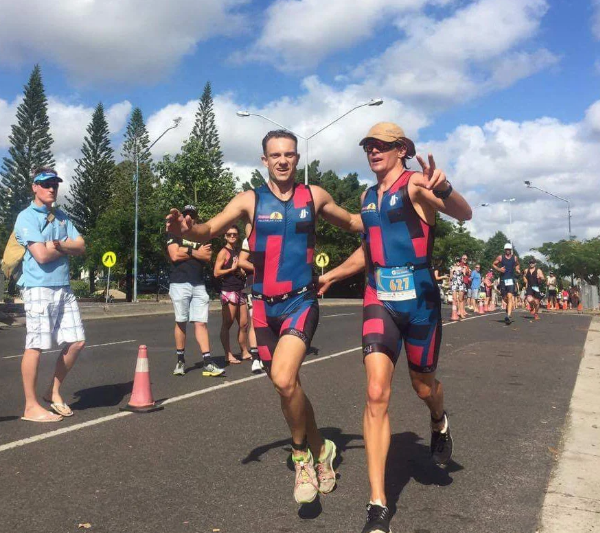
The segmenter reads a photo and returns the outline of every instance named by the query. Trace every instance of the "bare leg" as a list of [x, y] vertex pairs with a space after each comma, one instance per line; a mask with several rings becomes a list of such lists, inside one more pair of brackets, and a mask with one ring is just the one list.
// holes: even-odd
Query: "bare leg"
[[[419, 397], [425, 402], [429, 409], [432, 417], [437, 420], [441, 419], [444, 413], [443, 402], [444, 400], [442, 383], [435, 379], [435, 373], [420, 373], [410, 370], [410, 375], [413, 388]], [[433, 425], [434, 430], [443, 429], [443, 421]]]
[[70, 343], [62, 349], [56, 363], [54, 376], [48, 390], [46, 398], [52, 399], [52, 403], [64, 403], [60, 393], [60, 388], [66, 376], [73, 366], [79, 354], [85, 345], [84, 341]]
[[186, 343], [186, 330], [187, 322], [175, 322], [174, 333], [176, 347], [176, 350], [184, 350]]
[[194, 325], [196, 339], [199, 345], [202, 354], [210, 351], [209, 335], [208, 332], [207, 324], [203, 322], [195, 322]]
[[385, 483], [385, 467], [391, 439], [391, 432], [388, 408], [391, 394], [391, 381], [394, 371], [393, 364], [386, 354], [375, 352], [368, 355], [365, 359], [365, 367], [367, 374], [367, 397], [363, 420], [365, 446], [369, 479], [371, 490], [371, 501], [379, 500], [386, 506]]
[[[306, 438], [315, 458], [319, 457], [323, 451], [323, 441], [316, 424], [313, 408], [302, 388], [299, 376], [300, 367], [304, 359], [306, 351], [306, 346], [302, 340], [292, 335], [284, 335], [279, 341], [273, 355], [270, 377], [280, 397], [282, 410], [291, 432], [293, 443], [300, 444]], [[301, 451], [292, 450], [294, 455], [301, 455]]]
[[239, 329], [238, 332], [238, 340], [243, 360], [251, 359], [251, 355], [248, 349], [248, 309], [246, 304], [240, 304], [236, 310], [236, 319], [238, 322]]
[[235, 318], [236, 308], [234, 304], [229, 303], [225, 304], [222, 304], [222, 323], [220, 333], [220, 338], [224, 351], [226, 360], [231, 363], [235, 363], [238, 362], [231, 351], [229, 335], [229, 331]]
[[37, 375], [39, 360], [42, 351], [38, 349], [26, 349], [23, 356], [21, 364], [22, 379], [23, 383], [25, 398], [25, 402], [24, 417], [36, 418], [43, 416], [50, 418], [54, 417], [58, 419], [59, 417], [43, 408], [38, 401], [36, 393]]

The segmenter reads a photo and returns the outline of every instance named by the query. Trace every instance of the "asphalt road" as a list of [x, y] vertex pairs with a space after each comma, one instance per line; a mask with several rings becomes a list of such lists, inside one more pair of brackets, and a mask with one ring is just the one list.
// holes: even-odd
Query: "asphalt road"
[[[19, 367], [25, 329], [0, 330], [0, 532], [75, 532], [81, 524], [91, 524], [90, 532], [191, 532], [359, 532], [364, 524], [368, 490], [361, 425], [365, 381], [360, 352], [361, 313], [358, 307], [322, 307], [319, 329], [301, 376], [325, 435], [335, 440], [340, 451], [338, 490], [309, 506], [298, 507], [292, 499], [293, 475], [287, 464], [290, 448], [289, 434], [280, 411], [278, 399], [266, 376], [251, 377], [248, 363], [227, 368], [227, 378], [204, 378], [195, 364], [201, 355], [189, 336], [186, 377], [171, 376], [174, 363], [171, 316], [156, 316], [86, 322], [88, 345], [63, 388], [76, 416], [54, 425], [22, 423], [22, 396]], [[455, 442], [455, 459], [445, 471], [431, 464], [428, 454], [428, 412], [411, 390], [404, 361], [398, 364], [391, 410], [393, 434], [387, 474], [389, 503], [395, 515], [391, 523], [394, 533], [535, 532], [541, 506], [560, 439], [590, 319], [585, 316], [544, 314], [536, 324], [520, 313], [511, 327], [504, 326], [498, 313], [444, 326], [438, 377], [443, 381]], [[128, 403], [138, 344], [147, 344], [155, 399], [169, 399], [163, 411], [141, 415], [118, 415], [118, 407]], [[219, 313], [210, 313], [212, 352], [219, 355]], [[39, 384], [50, 378], [56, 353], [43, 354]]]

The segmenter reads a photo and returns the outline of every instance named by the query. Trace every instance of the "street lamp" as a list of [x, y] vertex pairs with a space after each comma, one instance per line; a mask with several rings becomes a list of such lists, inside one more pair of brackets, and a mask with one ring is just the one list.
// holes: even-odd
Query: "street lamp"
[[135, 151], [135, 161], [136, 165], [135, 176], [135, 210], [134, 249], [133, 274], [134, 278], [133, 289], [133, 302], [137, 302], [137, 290], [138, 268], [138, 219], [139, 197], [139, 160], [141, 155], [147, 154], [154, 145], [169, 131], [178, 127], [181, 121], [181, 117], [177, 117], [173, 120], [173, 124], [169, 127], [153, 142], [146, 149], [142, 154], [139, 153], [138, 148], [138, 136], [134, 137], [135, 141], [134, 145]]
[[509, 209], [509, 240], [512, 244], [513, 240], [512, 239], [512, 215], [511, 204], [517, 200], [515, 198], [511, 198], [509, 199], [503, 199], [503, 203], [504, 202], [508, 203]]
[[532, 185], [530, 181], [524, 181], [526, 187], [532, 189], [536, 189], [542, 192], [567, 203], [568, 215], [568, 238], [570, 241], [573, 237], [572, 235], [571, 224], [571, 218], [570, 201], [566, 199], [554, 194], [540, 188]]
[[237, 111], [237, 116], [241, 117], [258, 116], [292, 133], [305, 141], [306, 156], [305, 169], [305, 185], [308, 185], [308, 166], [309, 162], [308, 153], [308, 144], [309, 140], [321, 132], [347, 115], [359, 108], [367, 106], [379, 106], [383, 103], [383, 99], [372, 99], [367, 102], [358, 105], [349, 110], [308, 137], [303, 136], [294, 132], [290, 129], [263, 115], [246, 111]]

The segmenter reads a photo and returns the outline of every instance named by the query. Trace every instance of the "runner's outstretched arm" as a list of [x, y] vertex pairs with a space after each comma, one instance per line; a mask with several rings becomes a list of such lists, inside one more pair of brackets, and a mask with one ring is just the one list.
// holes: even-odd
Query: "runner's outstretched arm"
[[315, 208], [317, 212], [321, 214], [326, 221], [347, 231], [352, 232], [360, 232], [364, 231], [362, 220], [360, 214], [351, 214], [343, 208], [336, 204], [331, 195], [326, 191], [320, 187], [316, 186], [311, 186], [311, 190], [315, 203]]
[[337, 282], [352, 276], [364, 270], [366, 262], [363, 246], [362, 245], [356, 249], [350, 257], [340, 265], [334, 269], [319, 277], [319, 289], [318, 294], [321, 295], [325, 293], [333, 283]]
[[249, 213], [254, 203], [254, 191], [244, 191], [235, 196], [220, 213], [205, 223], [194, 224], [190, 216], [185, 217], [176, 209], [172, 209], [166, 219], [166, 230], [175, 235], [184, 237], [195, 242], [203, 243], [222, 234], [236, 221], [243, 217], [249, 217]]

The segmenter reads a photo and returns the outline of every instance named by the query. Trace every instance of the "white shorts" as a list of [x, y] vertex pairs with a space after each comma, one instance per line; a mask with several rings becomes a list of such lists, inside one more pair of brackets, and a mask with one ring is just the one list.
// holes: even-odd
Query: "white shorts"
[[209, 303], [209, 297], [204, 285], [192, 285], [189, 283], [170, 283], [169, 294], [172, 300], [174, 308], [176, 322], [198, 322], [207, 323], [208, 319]]
[[70, 287], [38, 287], [26, 288], [22, 290], [22, 297], [26, 314], [26, 344], [25, 349], [51, 349], [53, 337], [59, 345], [81, 341], [85, 341], [85, 335], [76, 299]]

